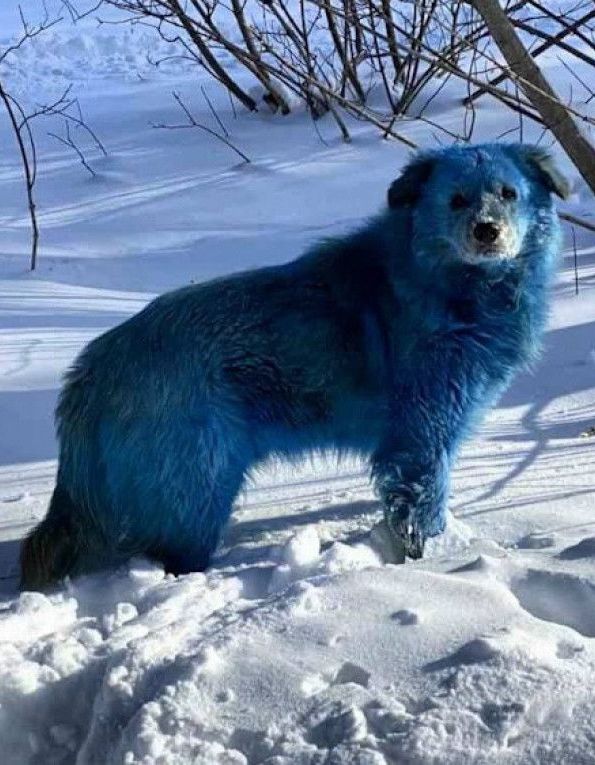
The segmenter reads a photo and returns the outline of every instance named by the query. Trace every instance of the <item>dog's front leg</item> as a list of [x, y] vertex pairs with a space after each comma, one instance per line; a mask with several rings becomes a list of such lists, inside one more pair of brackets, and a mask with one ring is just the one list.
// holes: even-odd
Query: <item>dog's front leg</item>
[[372, 471], [377, 491], [383, 503], [386, 525], [396, 547], [404, 550], [408, 557], [416, 559], [422, 557], [426, 539], [444, 531], [449, 487], [449, 462], [446, 450], [442, 448], [435, 450], [411, 447], [405, 449], [403, 443], [393, 443], [389, 441], [382, 446], [373, 457]]

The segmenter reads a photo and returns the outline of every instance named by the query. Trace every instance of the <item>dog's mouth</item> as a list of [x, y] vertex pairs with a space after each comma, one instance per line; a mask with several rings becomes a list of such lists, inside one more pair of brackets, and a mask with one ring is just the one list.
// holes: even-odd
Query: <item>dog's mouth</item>
[[508, 261], [515, 258], [518, 254], [518, 247], [516, 237], [511, 236], [507, 237], [500, 237], [496, 241], [488, 243], [481, 243], [471, 238], [468, 241], [463, 254], [463, 258], [470, 262], [480, 263]]
[[468, 262], [473, 263], [494, 263], [501, 261], [509, 260], [515, 257], [515, 254], [506, 248], [493, 246], [487, 247], [468, 247], [463, 253], [463, 259]]
[[513, 256], [511, 252], [505, 247], [493, 245], [494, 246], [483, 246], [474, 248], [474, 253], [476, 257], [493, 259], [498, 258], [509, 258]]

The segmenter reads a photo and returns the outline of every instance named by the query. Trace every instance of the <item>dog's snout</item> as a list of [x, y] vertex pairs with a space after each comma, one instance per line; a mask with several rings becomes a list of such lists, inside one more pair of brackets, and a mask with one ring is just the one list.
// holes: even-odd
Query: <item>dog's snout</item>
[[473, 234], [476, 240], [482, 244], [490, 244], [494, 243], [500, 234], [500, 230], [497, 224], [489, 221], [476, 223], [473, 229]]

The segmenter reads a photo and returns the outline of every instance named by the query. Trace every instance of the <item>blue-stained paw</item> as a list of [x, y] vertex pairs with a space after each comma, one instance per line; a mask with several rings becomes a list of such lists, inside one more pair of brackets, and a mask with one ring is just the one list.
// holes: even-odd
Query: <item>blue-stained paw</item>
[[407, 557], [414, 559], [419, 559], [423, 557], [426, 536], [421, 526], [417, 520], [408, 516], [404, 518], [402, 512], [394, 508], [385, 508], [385, 520], [387, 527], [396, 546], [403, 549]]

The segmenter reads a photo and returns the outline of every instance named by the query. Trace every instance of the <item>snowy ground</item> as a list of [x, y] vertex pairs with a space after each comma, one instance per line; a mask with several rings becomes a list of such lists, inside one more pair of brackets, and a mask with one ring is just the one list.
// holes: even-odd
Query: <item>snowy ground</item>
[[[39, 210], [43, 238], [38, 272], [27, 273], [28, 230], [19, 170], [6, 122], [0, 117], [0, 735], [2, 763], [114, 763], [230, 765], [523, 764], [595, 764], [595, 441], [580, 435], [595, 424], [595, 241], [577, 228], [579, 292], [576, 296], [571, 231], [558, 282], [546, 355], [534, 375], [520, 377], [463, 455], [455, 480], [450, 528], [419, 563], [384, 564], [369, 531], [380, 518], [364, 469], [360, 464], [308, 460], [301, 469], [270, 465], [244, 494], [216, 563], [209, 572], [174, 579], [141, 560], [124, 571], [70, 583], [55, 594], [17, 593], [16, 566], [19, 539], [45, 512], [56, 466], [52, 416], [61, 374], [86, 341], [135, 312], [157, 292], [233, 270], [291, 259], [315, 238], [344, 230], [378, 209], [407, 152], [362, 124], [351, 124], [353, 144], [341, 144], [330, 121], [319, 124], [324, 143], [302, 113], [283, 119], [263, 114], [234, 118], [226, 96], [208, 81], [207, 89], [234, 140], [254, 161], [242, 166], [228, 149], [198, 131], [155, 131], [149, 123], [179, 120], [169, 91], [180, 89], [207, 125], [211, 119], [190, 72], [180, 65], [157, 72], [145, 61], [146, 48], [157, 49], [150, 32], [95, 26], [89, 18], [81, 26], [59, 25], [3, 73], [18, 92], [33, 99], [73, 81], [88, 120], [109, 148], [107, 159], [89, 149], [94, 178], [63, 147], [42, 135]], [[480, 102], [477, 139], [494, 139], [512, 125], [488, 100]], [[447, 87], [433, 105], [433, 117], [454, 128], [461, 112]], [[566, 209], [595, 221], [592, 198], [572, 171], [575, 192]], [[16, 1], [0, 8], [0, 46], [16, 30]], [[400, 129], [423, 146], [436, 142], [428, 127], [412, 120]], [[549, 71], [562, 88], [568, 77], [553, 59]]]

